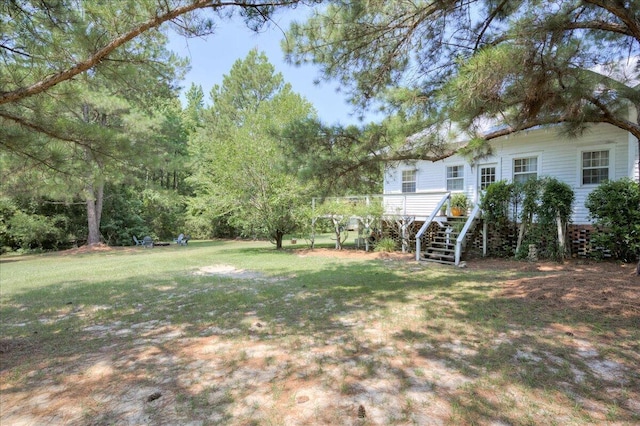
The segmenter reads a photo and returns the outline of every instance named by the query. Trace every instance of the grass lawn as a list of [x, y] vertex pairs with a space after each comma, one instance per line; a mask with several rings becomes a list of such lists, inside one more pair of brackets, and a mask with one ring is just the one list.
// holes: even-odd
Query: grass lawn
[[506, 261], [471, 260], [467, 269], [418, 263], [406, 256], [287, 248], [279, 252], [264, 242], [190, 241], [188, 246], [81, 250], [42, 255], [0, 258], [0, 424], [97, 425], [126, 424], [209, 425], [569, 425], [602, 424], [631, 425], [640, 423], [640, 280], [632, 274], [633, 267], [608, 263], [529, 264]]

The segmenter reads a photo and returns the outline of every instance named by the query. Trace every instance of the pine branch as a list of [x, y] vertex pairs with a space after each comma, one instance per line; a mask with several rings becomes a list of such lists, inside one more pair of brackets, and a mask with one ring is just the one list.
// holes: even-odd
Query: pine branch
[[92, 68], [98, 64], [116, 49], [148, 30], [155, 28], [182, 15], [196, 10], [209, 8], [217, 10], [227, 7], [237, 7], [245, 9], [255, 9], [260, 11], [260, 6], [267, 5], [274, 7], [282, 7], [297, 4], [299, 0], [266, 1], [262, 4], [255, 4], [249, 1], [231, 1], [197, 0], [192, 3], [158, 15], [142, 23], [125, 33], [115, 38], [86, 59], [64, 70], [54, 74], [29, 86], [6, 92], [0, 92], [0, 105], [20, 100], [27, 97], [41, 93], [62, 82], [70, 79]]

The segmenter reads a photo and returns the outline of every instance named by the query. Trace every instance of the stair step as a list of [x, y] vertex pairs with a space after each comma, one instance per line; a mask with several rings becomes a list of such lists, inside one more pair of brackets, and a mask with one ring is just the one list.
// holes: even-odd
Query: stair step
[[428, 262], [438, 263], [442, 264], [453, 265], [456, 263], [453, 261], [443, 260], [439, 259], [425, 258], [421, 258], [421, 261]]
[[432, 239], [431, 242], [437, 242], [442, 243], [455, 244], [456, 240], [455, 238], [449, 237], [451, 238], [443, 237], [436, 237]]
[[453, 251], [456, 249], [454, 245], [453, 244], [441, 245], [437, 245], [433, 244], [435, 245], [430, 245], [425, 248], [425, 251], [430, 250], [440, 250]]
[[428, 250], [423, 253], [426, 255], [450, 256], [455, 253], [455, 249], [431, 249], [433, 250]]
[[452, 260], [451, 261], [455, 260], [455, 256], [441, 253], [437, 253], [433, 252], [431, 253], [425, 253], [422, 255], [426, 258], [431, 259]]

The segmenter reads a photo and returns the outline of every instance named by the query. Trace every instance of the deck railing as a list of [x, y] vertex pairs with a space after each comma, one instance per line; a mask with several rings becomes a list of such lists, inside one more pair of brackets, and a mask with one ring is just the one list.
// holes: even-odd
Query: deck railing
[[417, 218], [426, 218], [436, 209], [439, 200], [449, 192], [441, 191], [430, 191], [425, 192], [394, 194], [386, 194], [366, 195], [337, 197], [315, 198], [312, 201], [312, 208], [324, 203], [337, 201], [344, 202], [351, 202], [355, 204], [374, 205], [377, 203], [383, 207], [383, 216], [413, 216]]

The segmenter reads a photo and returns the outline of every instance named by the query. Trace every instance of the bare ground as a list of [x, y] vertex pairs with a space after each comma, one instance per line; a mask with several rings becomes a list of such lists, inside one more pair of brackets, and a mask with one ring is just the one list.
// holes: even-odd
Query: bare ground
[[[477, 424], [516, 424], [512, 417], [482, 416], [483, 407], [476, 408], [465, 390], [479, 378], [454, 362], [475, 357], [479, 350], [467, 342], [455, 340], [441, 344], [448, 354], [439, 358], [433, 346], [418, 339], [397, 340], [392, 337], [405, 332], [377, 319], [345, 316], [339, 319], [343, 327], [331, 335], [281, 335], [277, 324], [268, 324], [249, 308], [244, 315], [249, 334], [238, 338], [241, 328], [209, 328], [195, 338], [169, 321], [150, 321], [125, 328], [116, 323], [91, 326], [84, 331], [97, 337], [113, 336], [113, 343], [60, 359], [48, 359], [39, 350], [36, 338], [28, 340], [0, 339], [1, 425], [46, 425], [233, 424], [333, 425], [342, 424], [469, 424], [475, 422], [459, 415], [460, 405], [478, 411]], [[614, 394], [618, 412], [612, 424], [633, 424], [640, 416], [640, 389], [628, 389], [629, 377], [638, 378], [640, 361], [637, 341], [625, 341], [628, 327], [597, 334], [587, 326], [576, 328], [553, 322], [538, 331], [544, 339], [564, 341], [572, 357], [556, 363], [570, 369], [566, 392], [558, 392], [555, 397], [526, 395], [527, 407], [518, 407], [524, 397], [522, 389], [494, 390], [489, 380], [475, 397], [487, 404], [503, 405], [501, 398], [511, 397], [516, 410], [533, 410], [521, 424], [576, 424], [574, 418], [564, 421], [566, 407], [576, 404], [588, 414], [584, 423], [597, 424], [611, 421], [611, 403], [598, 394], [590, 398], [573, 391], [583, 383], [600, 379], [604, 393]], [[496, 282], [498, 297], [534, 303], [537, 311], [587, 310], [605, 315], [614, 315], [640, 326], [640, 281], [631, 265], [577, 261], [562, 263], [527, 263], [496, 259], [469, 261], [469, 270], [531, 272], [527, 276]], [[412, 255], [372, 253], [316, 249], [299, 251], [298, 256], [337, 256], [387, 259], [393, 262], [413, 264]], [[213, 265], [197, 273], [235, 275], [246, 280], [259, 280], [263, 277], [251, 271], [238, 271], [226, 265]], [[420, 304], [429, 300], [428, 294], [420, 300], [410, 300], [398, 315], [420, 318]], [[512, 356], [524, 363], [540, 361], [540, 353], [526, 350], [526, 344]], [[495, 346], [527, 336], [515, 331], [494, 337]], [[624, 355], [602, 353], [602, 347], [623, 340]], [[69, 255], [86, 251], [80, 248]], [[550, 364], [557, 362], [548, 354]]]

